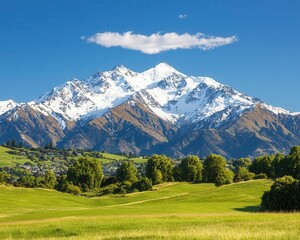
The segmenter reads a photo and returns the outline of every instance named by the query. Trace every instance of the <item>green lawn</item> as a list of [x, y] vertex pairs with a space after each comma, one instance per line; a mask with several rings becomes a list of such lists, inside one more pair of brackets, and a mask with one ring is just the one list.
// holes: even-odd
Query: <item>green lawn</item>
[[45, 189], [35, 189], [15, 188], [8, 186], [0, 186], [0, 239], [133, 239], [300, 239], [300, 213], [287, 214], [257, 213], [261, 196], [264, 191], [269, 189], [271, 182], [266, 180], [258, 180], [244, 183], [235, 184], [219, 187], [209, 184], [168, 183], [157, 186], [153, 191], [123, 195], [115, 195], [93, 198], [78, 197]]
[[[115, 154], [106, 153], [102, 153], [103, 157], [104, 158], [96, 158], [98, 159], [103, 163], [109, 163], [115, 161], [131, 160], [135, 162], [136, 163], [143, 163], [147, 162], [148, 159], [138, 158], [140, 157], [134, 158], [128, 158], [125, 156], [123, 156]], [[77, 156], [75, 157], [71, 157], [69, 158], [77, 159], [81, 158], [81, 156]], [[90, 158], [94, 158], [92, 157], [87, 157]]]
[[0, 167], [12, 167], [16, 166], [17, 163], [22, 164], [24, 164], [26, 162], [32, 162], [31, 160], [26, 157], [15, 155], [7, 153], [10, 149], [0, 146]]

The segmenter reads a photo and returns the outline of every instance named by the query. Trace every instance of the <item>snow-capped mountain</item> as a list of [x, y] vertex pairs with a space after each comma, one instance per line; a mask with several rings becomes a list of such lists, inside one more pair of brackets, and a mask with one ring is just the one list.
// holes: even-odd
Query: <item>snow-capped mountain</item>
[[5, 101], [0, 101], [0, 115], [1, 115], [10, 110], [16, 107], [18, 104], [12, 100], [9, 100]]
[[[218, 136], [216, 142], [209, 144], [203, 140], [196, 141], [196, 132], [212, 129], [220, 132], [226, 130], [222, 135], [229, 133], [234, 137], [246, 130], [253, 134], [265, 143], [274, 141], [268, 138], [279, 132], [283, 135], [285, 146], [261, 146], [259, 140], [257, 146], [250, 151], [246, 152], [246, 155], [255, 155], [258, 148], [263, 148], [262, 152], [280, 150], [284, 150], [289, 144], [287, 139], [293, 139], [290, 144], [300, 144], [300, 133], [298, 123], [299, 113], [292, 113], [281, 108], [274, 107], [254, 98], [241, 93], [208, 77], [196, 77], [183, 74], [166, 63], [161, 63], [142, 73], [135, 72], [121, 65], [116, 67], [110, 71], [99, 72], [83, 80], [72, 79], [46, 93], [37, 99], [26, 104], [17, 104], [11, 100], [0, 102], [0, 125], [9, 120], [11, 128], [17, 120], [16, 116], [23, 116], [24, 121], [31, 121], [33, 129], [42, 117], [51, 125], [43, 127], [49, 129], [56, 136], [51, 139], [62, 146], [87, 148], [110, 149], [117, 151], [130, 151], [138, 153], [150, 151], [155, 146], [156, 151], [165, 152], [178, 156], [194, 153], [201, 155], [201, 151], [187, 150], [189, 146], [198, 146], [200, 150], [199, 144], [212, 145], [217, 145], [221, 143], [225, 136]], [[39, 139], [34, 140], [27, 123], [23, 130], [16, 126], [16, 134], [32, 145], [39, 145], [52, 138], [50, 133], [45, 141], [40, 133]], [[250, 128], [240, 121], [248, 117], [246, 121], [252, 121], [255, 117], [248, 114], [254, 112], [260, 115], [261, 121], [255, 119], [257, 127]], [[203, 154], [213, 151], [232, 156], [234, 155], [221, 144], [219, 148], [209, 147]], [[166, 143], [177, 145], [176, 151], [170, 146], [166, 146]], [[0, 140], [4, 141], [7, 135], [0, 133]], [[187, 134], [192, 134], [195, 139], [186, 139]], [[104, 137], [115, 146], [111, 148], [108, 142], [104, 141]], [[264, 134], [265, 128], [269, 129], [272, 133]], [[126, 128], [132, 129], [131, 138]], [[30, 108], [30, 117], [25, 117], [29, 110]], [[144, 148], [141, 140], [137, 136], [144, 139]], [[52, 121], [56, 121], [55, 128]]]

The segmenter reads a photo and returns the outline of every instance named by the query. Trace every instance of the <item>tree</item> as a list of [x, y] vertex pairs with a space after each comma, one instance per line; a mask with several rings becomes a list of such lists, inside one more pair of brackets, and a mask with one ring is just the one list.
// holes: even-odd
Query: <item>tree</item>
[[281, 162], [281, 167], [283, 171], [283, 174], [287, 174], [292, 176], [295, 178], [300, 179], [300, 146], [296, 146], [292, 148], [291, 148], [290, 152]]
[[205, 182], [208, 182], [215, 183], [216, 186], [220, 186], [224, 184], [227, 184], [232, 183], [233, 177], [233, 173], [228, 169], [226, 169], [226, 161], [224, 157], [220, 155], [212, 154], [205, 159], [203, 166], [203, 178]]
[[300, 211], [300, 185], [299, 181], [290, 176], [285, 176], [281, 178], [277, 178], [272, 186], [270, 191], [265, 192], [262, 197], [261, 208], [262, 211]]
[[151, 179], [154, 184], [156, 184], [162, 181], [172, 181], [174, 180], [173, 175], [173, 165], [172, 160], [164, 155], [157, 155], [155, 154], [148, 159], [146, 167], [146, 176]]
[[150, 179], [146, 177], [144, 178], [142, 178], [138, 181], [134, 183], [133, 187], [139, 190], [140, 191], [146, 191], [151, 189], [152, 187], [152, 183], [151, 179]]
[[158, 184], [162, 182], [163, 180], [162, 172], [158, 169], [154, 169], [153, 173], [151, 174], [151, 178], [153, 182], [153, 184]]
[[286, 174], [283, 173], [285, 172], [284, 169], [285, 168], [284, 165], [285, 164], [283, 160], [285, 159], [283, 158], [285, 158], [283, 154], [279, 153], [278, 152], [275, 156], [273, 161], [272, 162], [272, 166], [274, 174], [274, 177], [279, 178], [277, 177], [281, 177]]
[[252, 179], [255, 175], [254, 173], [247, 171], [249, 170], [245, 167], [238, 167], [238, 169], [236, 175], [234, 177], [234, 182], [247, 181]]
[[261, 156], [254, 159], [250, 167], [249, 168], [250, 171], [256, 174], [265, 173], [270, 179], [270, 177], [274, 177], [274, 171], [272, 165], [273, 159], [274, 161], [274, 156], [272, 155], [268, 156]]
[[0, 183], [8, 183], [9, 180], [11, 176], [7, 172], [3, 171], [1, 171], [0, 174]]
[[128, 181], [132, 183], [136, 182], [137, 180], [137, 175], [136, 177], [137, 171], [137, 170], [132, 161], [123, 161], [121, 165], [118, 169], [116, 173], [117, 180], [121, 182]]
[[55, 173], [54, 175], [53, 171], [49, 170], [50, 171], [47, 171], [44, 177], [44, 186], [47, 188], [53, 189], [57, 183]]
[[233, 169], [233, 170], [236, 174], [237, 172], [240, 166], [241, 167], [248, 169], [251, 164], [251, 159], [249, 158], [239, 158], [241, 159], [236, 159], [232, 160], [231, 165], [232, 163]]
[[202, 172], [203, 168], [202, 164], [197, 156], [188, 156], [182, 160], [179, 166], [181, 175], [181, 180], [184, 181], [196, 183], [199, 183], [202, 179]]
[[90, 189], [99, 188], [103, 177], [103, 173], [101, 164], [99, 160], [95, 159], [84, 158], [80, 158], [73, 164], [75, 165], [71, 166], [67, 172], [67, 181], [71, 182], [75, 185], [79, 186], [83, 189], [84, 186], [86, 186]]
[[72, 194], [76, 196], [78, 196], [81, 192], [80, 188], [78, 186], [68, 183], [66, 185], [66, 192]]

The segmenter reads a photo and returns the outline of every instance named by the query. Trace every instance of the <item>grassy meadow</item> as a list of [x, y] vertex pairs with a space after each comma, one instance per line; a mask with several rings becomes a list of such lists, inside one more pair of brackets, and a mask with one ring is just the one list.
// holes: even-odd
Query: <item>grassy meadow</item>
[[133, 239], [300, 239], [300, 213], [258, 213], [261, 194], [270, 188], [271, 181], [265, 180], [252, 181], [218, 187], [210, 184], [167, 183], [156, 186], [153, 191], [135, 193], [123, 195], [114, 195], [92, 198], [78, 197], [67, 194], [45, 189], [34, 189], [16, 188], [9, 186], [0, 186], [0, 239]]
[[23, 164], [26, 162], [32, 162], [31, 160], [26, 157], [10, 154], [7, 152], [11, 149], [0, 146], [0, 167], [12, 167], [16, 166], [17, 163], [22, 164]]

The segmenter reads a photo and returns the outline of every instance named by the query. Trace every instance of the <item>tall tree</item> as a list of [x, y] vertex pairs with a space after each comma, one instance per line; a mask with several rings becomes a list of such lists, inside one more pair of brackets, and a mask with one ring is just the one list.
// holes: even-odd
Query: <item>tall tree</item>
[[117, 179], [122, 182], [127, 181], [133, 183], [137, 181], [137, 170], [135, 166], [132, 161], [124, 161], [118, 169], [116, 175]]
[[167, 157], [164, 155], [153, 155], [148, 159], [146, 167], [146, 176], [150, 179], [151, 179], [154, 184], [156, 184], [162, 181], [172, 181], [174, 180], [173, 175], [173, 168], [174, 166], [172, 161], [171, 158]]
[[74, 165], [70, 167], [67, 173], [67, 181], [71, 182], [75, 185], [79, 186], [83, 189], [85, 190], [87, 188], [91, 189], [99, 187], [103, 178], [103, 173], [101, 164], [99, 160], [95, 159], [84, 158], [80, 158], [76, 161], [75, 161]]
[[208, 182], [215, 183], [215, 185], [220, 186], [220, 185], [232, 183], [234, 174], [228, 169], [226, 169], [226, 161], [224, 157], [220, 155], [212, 154], [205, 159], [203, 166], [203, 178], [205, 182]]
[[52, 170], [48, 170], [50, 171], [47, 171], [44, 177], [44, 184], [46, 188], [48, 188], [53, 189], [55, 186], [57, 182], [56, 179], [56, 177]]
[[188, 156], [182, 160], [179, 166], [181, 175], [181, 180], [195, 183], [199, 183], [202, 179], [202, 172], [203, 168], [202, 164], [197, 156]]
[[269, 178], [274, 176], [273, 164], [272, 163], [274, 159], [274, 156], [272, 155], [267, 155], [265, 156], [261, 156], [254, 159], [250, 167], [249, 168], [250, 171], [256, 174], [265, 173]]

